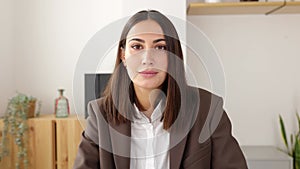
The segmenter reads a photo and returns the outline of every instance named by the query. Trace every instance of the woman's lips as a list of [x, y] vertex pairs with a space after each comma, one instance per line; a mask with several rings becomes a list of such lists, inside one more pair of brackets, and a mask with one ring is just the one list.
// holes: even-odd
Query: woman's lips
[[149, 78], [154, 76], [159, 72], [153, 71], [141, 71], [143, 72], [139, 72], [139, 74], [146, 78]]

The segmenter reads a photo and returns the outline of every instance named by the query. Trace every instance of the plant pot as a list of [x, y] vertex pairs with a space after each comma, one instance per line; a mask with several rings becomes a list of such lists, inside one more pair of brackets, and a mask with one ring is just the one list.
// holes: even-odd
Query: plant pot
[[27, 118], [32, 118], [36, 115], [35, 114], [36, 100], [32, 100], [34, 101], [30, 101], [29, 104], [27, 115]]

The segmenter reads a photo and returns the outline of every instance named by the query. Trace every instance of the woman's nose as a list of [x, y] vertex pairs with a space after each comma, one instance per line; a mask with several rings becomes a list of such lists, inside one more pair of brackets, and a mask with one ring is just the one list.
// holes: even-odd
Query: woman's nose
[[153, 56], [153, 51], [152, 53], [151, 49], [147, 49], [149, 50], [145, 50], [143, 53], [142, 58], [142, 64], [145, 65], [153, 65], [154, 61], [153, 58], [152, 54]]

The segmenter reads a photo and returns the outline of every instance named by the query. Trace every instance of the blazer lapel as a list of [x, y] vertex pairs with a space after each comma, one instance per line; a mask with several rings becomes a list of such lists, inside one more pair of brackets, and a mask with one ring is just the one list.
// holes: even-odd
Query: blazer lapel
[[187, 138], [181, 134], [178, 133], [182, 133], [181, 132], [173, 128], [172, 127], [170, 134], [170, 146], [174, 147], [170, 149], [170, 169], [179, 169], [180, 167], [181, 161], [184, 151], [186, 143]]
[[128, 122], [117, 125], [110, 123], [110, 129], [109, 127], [110, 133], [112, 148], [112, 150], [114, 158], [115, 164], [116, 169], [130, 169], [130, 157], [131, 139], [130, 141], [131, 135], [131, 124], [129, 120]]

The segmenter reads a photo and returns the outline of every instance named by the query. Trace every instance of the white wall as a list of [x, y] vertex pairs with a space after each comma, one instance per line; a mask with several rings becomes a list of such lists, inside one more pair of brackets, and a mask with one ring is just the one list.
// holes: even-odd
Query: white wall
[[123, 3], [122, 10], [122, 14], [126, 16], [131, 15], [141, 10], [157, 10], [163, 13], [164, 14], [174, 16], [185, 20], [186, 18], [186, 9], [185, 11], [186, 1], [184, 0], [180, 0], [175, 3], [171, 0], [163, 0], [165, 1], [158, 0], [154, 0], [150, 1], [146, 0], [128, 0], [130, 1], [126, 1], [126, 3]]
[[[300, 39], [300, 15], [250, 15], [236, 16], [224, 15], [222, 16], [189, 16], [188, 20], [194, 24], [204, 32], [211, 40], [219, 54], [224, 67], [226, 82], [226, 89], [225, 108], [231, 119], [233, 124], [233, 133], [241, 144], [246, 145], [282, 145], [278, 119], [278, 115], [281, 114], [286, 122], [288, 133], [296, 131], [296, 123], [295, 112], [300, 110], [300, 71], [299, 67], [300, 59], [300, 53], [299, 49]], [[190, 60], [189, 64], [195, 63]], [[195, 68], [199, 65], [192, 65]]]
[[[50, 1], [28, 0], [30, 1], [19, 1], [15, 3], [16, 17], [16, 36], [17, 40], [14, 45], [16, 46], [16, 87], [18, 90], [35, 96], [42, 101], [42, 113], [53, 113], [54, 109], [54, 100], [58, 95], [57, 89], [62, 87], [66, 90], [65, 95], [69, 98], [71, 106], [71, 112], [74, 113], [73, 96], [72, 92], [73, 75], [77, 60], [82, 50], [89, 39], [100, 29], [121, 16], [121, 4], [119, 0], [107, 1], [100, 1], [66, 0], [62, 1], [58, 0]], [[82, 91], [73, 91], [78, 92], [83, 96], [83, 88]]]
[[0, 33], [0, 87], [0, 117], [4, 114], [8, 100], [9, 97], [12, 96], [15, 91], [14, 74], [14, 59], [13, 50], [14, 46], [13, 45], [14, 39], [13, 35], [14, 27], [14, 17], [13, 8], [14, 2], [9, 0], [3, 0], [5, 1], [0, 1], [0, 26], [1, 24]]

